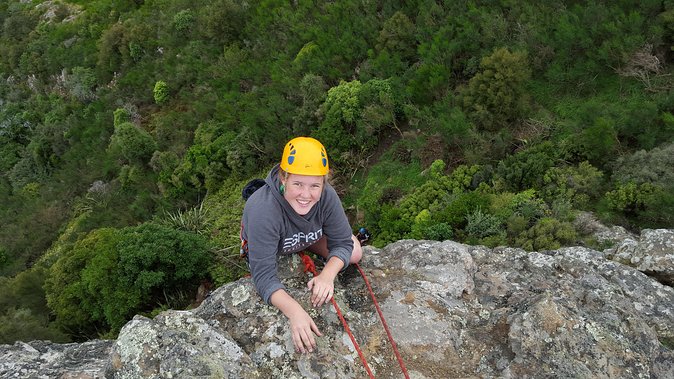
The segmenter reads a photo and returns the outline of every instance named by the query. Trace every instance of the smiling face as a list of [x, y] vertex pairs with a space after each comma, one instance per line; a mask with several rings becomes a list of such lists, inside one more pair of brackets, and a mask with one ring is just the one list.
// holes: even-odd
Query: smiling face
[[313, 176], [293, 174], [288, 174], [287, 178], [280, 178], [285, 187], [284, 197], [296, 213], [303, 216], [307, 214], [320, 199], [324, 184], [324, 176]]

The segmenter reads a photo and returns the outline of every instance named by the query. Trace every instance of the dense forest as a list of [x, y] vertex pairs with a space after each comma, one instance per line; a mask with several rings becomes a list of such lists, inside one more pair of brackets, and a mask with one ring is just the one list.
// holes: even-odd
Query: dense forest
[[577, 244], [602, 248], [573, 222], [579, 211], [592, 211], [601, 221], [630, 229], [674, 227], [674, 0], [540, 1], [485, 0], [481, 1], [71, 0], [5, 0], [0, 7], [0, 343], [37, 339], [68, 341], [113, 337], [133, 314], [153, 315], [164, 309], [189, 307], [200, 284], [220, 285], [245, 274], [238, 247], [243, 184], [261, 176], [280, 158], [284, 143], [293, 136], [310, 135], [324, 142], [331, 159], [332, 178], [354, 227], [367, 226], [377, 247], [402, 238], [453, 240], [472, 244], [517, 246], [530, 251]]

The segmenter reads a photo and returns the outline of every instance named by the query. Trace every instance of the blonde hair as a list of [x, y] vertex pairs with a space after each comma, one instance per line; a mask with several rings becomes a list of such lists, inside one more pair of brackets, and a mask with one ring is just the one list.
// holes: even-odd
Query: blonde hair
[[[279, 179], [283, 182], [287, 181], [288, 177], [289, 177], [290, 173], [286, 171], [281, 168], [279, 168]], [[323, 175], [323, 183], [324, 185], [329, 184], [330, 176], [330, 171], [325, 175]]]

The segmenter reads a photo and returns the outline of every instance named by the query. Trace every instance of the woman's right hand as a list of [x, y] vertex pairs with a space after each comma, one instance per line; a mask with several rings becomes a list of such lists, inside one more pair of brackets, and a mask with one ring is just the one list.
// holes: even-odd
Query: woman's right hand
[[312, 318], [309, 315], [301, 306], [300, 308], [288, 315], [292, 337], [296, 350], [297, 351], [302, 353], [311, 352], [316, 348], [316, 342], [313, 334], [320, 337], [322, 335]]

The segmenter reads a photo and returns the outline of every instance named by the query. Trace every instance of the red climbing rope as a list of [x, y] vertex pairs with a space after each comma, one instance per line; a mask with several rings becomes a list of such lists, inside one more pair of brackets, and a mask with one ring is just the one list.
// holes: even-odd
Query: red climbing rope
[[[368, 374], [371, 379], [375, 378], [373, 374], [370, 369], [368, 364], [346, 321], [342, 314], [340, 309], [335, 301], [334, 296], [330, 299], [335, 309], [338, 316], [342, 323], [354, 346]], [[318, 276], [315, 265], [311, 257], [307, 255], [303, 252], [300, 252], [301, 259], [305, 266], [304, 271], [307, 272], [311, 272], [314, 276]]]
[[[378, 303], [371, 286], [364, 272], [356, 262], [355, 265], [363, 278], [367, 287], [383, 326], [391, 343], [396, 358], [406, 379], [410, 378], [405, 365], [400, 354]], [[357, 351], [366, 370], [371, 378], [374, 378], [365, 358], [343, 316], [333, 296], [331, 301], [342, 323]], [[305, 267], [304, 271], [317, 275], [315, 263], [313, 261], [310, 256], [301, 251], [300, 256]]]
[[387, 324], [385, 320], [384, 316], [376, 299], [374, 293], [370, 284], [364, 272], [358, 264], [359, 263], [355, 263], [355, 265], [358, 270], [363, 278], [368, 289], [374, 304], [378, 313], [383, 326], [387, 334], [388, 338], [391, 343], [394, 353], [404, 375], [406, 379], [410, 378], [405, 365], [399, 352], [396, 344], [394, 340]]

